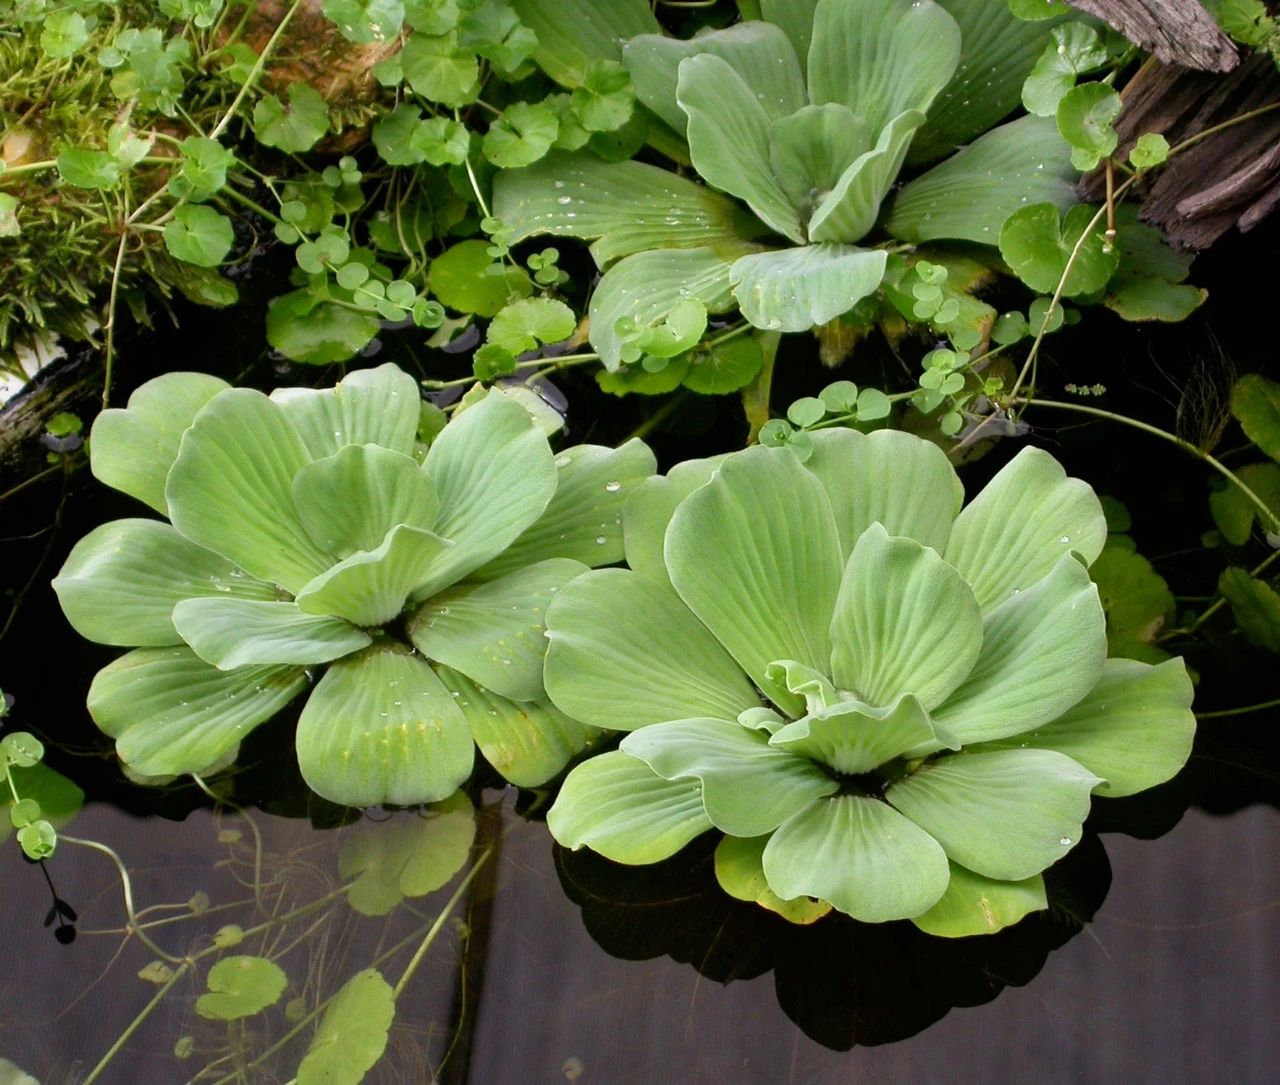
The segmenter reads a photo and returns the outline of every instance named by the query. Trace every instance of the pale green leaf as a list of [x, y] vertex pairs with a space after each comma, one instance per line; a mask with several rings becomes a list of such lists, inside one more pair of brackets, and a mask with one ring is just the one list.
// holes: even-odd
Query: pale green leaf
[[814, 13], [818, 0], [760, 0], [760, 8], [764, 19], [780, 27], [791, 42], [796, 55], [804, 62], [809, 55], [814, 19]]
[[908, 111], [893, 118], [881, 131], [874, 147], [858, 157], [842, 174], [830, 192], [817, 207], [808, 223], [808, 236], [812, 241], [857, 242], [873, 229], [880, 214], [881, 204], [900, 171], [913, 135], [926, 118], [920, 111]]
[[832, 676], [837, 685], [850, 690], [869, 704], [887, 706], [905, 694], [914, 694], [929, 711], [944, 701], [966, 678], [978, 657], [983, 641], [983, 626], [976, 597], [960, 575], [933, 550], [910, 538], [890, 537], [878, 522], [867, 529], [857, 541], [844, 573], [831, 624]]
[[836, 102], [822, 105], [808, 105], [771, 123], [768, 133], [770, 166], [781, 187], [803, 218], [808, 218], [806, 212], [837, 185], [841, 177], [859, 157], [873, 148], [878, 133], [868, 132], [866, 122], [845, 105]]
[[1086, 696], [1062, 716], [1034, 730], [991, 744], [992, 748], [1034, 747], [1063, 753], [1106, 781], [1095, 788], [1098, 794], [1111, 797], [1127, 796], [1167, 781], [1181, 769], [1190, 755], [1196, 724], [1191, 707], [1194, 691], [1181, 658], [1153, 665], [1126, 659], [1107, 659], [1099, 680]]
[[884, 227], [891, 236], [914, 243], [938, 239], [966, 240], [993, 246], [999, 240], [1001, 225], [1011, 214], [1030, 204], [1050, 203], [1062, 211], [1076, 203], [1075, 184], [1079, 175], [1070, 162], [1069, 148], [1058, 134], [1052, 119], [1028, 116], [994, 128], [943, 162], [905, 185], [893, 199]]
[[629, 730], [650, 724], [700, 715], [734, 718], [740, 712], [759, 703], [753, 687], [720, 644], [667, 586], [627, 570], [598, 570], [581, 575], [562, 590], [547, 614], [549, 644], [543, 676], [552, 701], [571, 716], [602, 728]]
[[870, 772], [916, 747], [934, 747], [948, 743], [938, 735], [920, 701], [910, 694], [905, 694], [887, 707], [876, 707], [845, 699], [775, 730], [769, 741], [771, 745], [800, 755], [827, 766], [840, 774], [855, 775]]
[[681, 299], [691, 298], [703, 303], [709, 313], [722, 313], [735, 307], [736, 301], [730, 287], [729, 276], [732, 262], [743, 253], [754, 251], [754, 246], [738, 243], [734, 245], [646, 251], [625, 257], [608, 270], [597, 285], [589, 303], [590, 339], [607, 370], [616, 370], [621, 362], [623, 343], [615, 325], [625, 316], [644, 328], [666, 316]]
[[474, 100], [479, 90], [479, 64], [475, 52], [459, 47], [456, 30], [440, 35], [431, 35], [415, 32], [409, 36], [399, 54], [404, 77], [415, 92], [427, 100], [451, 108], [458, 108]]
[[373, 968], [359, 972], [346, 982], [327, 1007], [297, 1072], [297, 1085], [358, 1085], [381, 1057], [387, 1046], [389, 1032], [395, 1013], [395, 995], [389, 983]]
[[167, 475], [177, 456], [182, 435], [201, 408], [229, 385], [218, 377], [200, 373], [175, 372], [165, 374], [141, 385], [130, 397], [126, 408], [111, 408], [100, 413], [94, 422], [89, 443], [91, 471], [100, 481], [147, 504], [164, 515], [169, 515], [164, 493]]
[[884, 250], [867, 250], [848, 245], [825, 242], [793, 248], [755, 253], [739, 257], [729, 270], [729, 280], [744, 317], [758, 328], [797, 333], [828, 322], [847, 311], [878, 288], [883, 277], [887, 258]]
[[124, 519], [101, 525], [77, 542], [52, 585], [70, 624], [83, 636], [99, 643], [123, 646], [174, 646], [182, 640], [170, 619], [175, 605], [181, 600], [201, 596], [224, 596], [240, 599], [275, 600], [275, 587], [248, 576], [231, 562], [187, 540], [168, 524], [144, 519]]
[[587, 569], [582, 563], [567, 559], [552, 559], [511, 572], [499, 579], [480, 584], [456, 586], [434, 596], [413, 614], [406, 627], [409, 638], [424, 656], [447, 665], [502, 696], [522, 702], [543, 699], [543, 661], [546, 650], [545, 612], [548, 605], [568, 582]]
[[1037, 292], [1053, 295], [1061, 285], [1063, 297], [1091, 294], [1104, 288], [1118, 268], [1120, 256], [1105, 240], [1102, 224], [1093, 208], [1086, 205], [1076, 205], [1061, 220], [1057, 208], [1047, 203], [1038, 203], [1021, 209], [1007, 219], [1000, 231], [999, 244], [1002, 256], [1016, 275]]
[[695, 781], [666, 781], [651, 771], [645, 763], [618, 750], [592, 757], [568, 774], [547, 817], [548, 830], [561, 845], [575, 850], [585, 846], [616, 862], [637, 865], [658, 862], [676, 853], [693, 839], [712, 828], [701, 802], [701, 789]]
[[1048, 574], [984, 615], [981, 652], [969, 676], [933, 714], [935, 723], [951, 732], [966, 744], [1002, 738], [1032, 730], [1056, 718], [1085, 697], [1099, 678], [1106, 656], [1105, 620], [1096, 590], [1082, 564], [1065, 554]]
[[365, 807], [381, 804], [409, 805], [439, 801], [451, 795], [471, 774], [475, 747], [460, 708], [428, 665], [404, 648], [389, 641], [332, 665], [317, 685], [299, 717], [296, 740], [300, 770], [309, 787], [320, 796], [340, 804]]
[[673, 466], [666, 476], [657, 476], [642, 481], [626, 505], [623, 515], [625, 554], [628, 565], [636, 571], [663, 584], [670, 584], [663, 553], [666, 529], [679, 502], [696, 488], [706, 483], [722, 461], [722, 456], [704, 459], [686, 460]]
[[447, 884], [466, 862], [475, 833], [475, 815], [472, 802], [460, 791], [423, 811], [402, 812], [384, 820], [361, 820], [344, 840], [338, 862], [338, 874], [344, 883], [350, 882], [346, 900], [355, 911], [368, 916], [386, 915], [406, 898], [424, 897]]
[[1032, 912], [1047, 909], [1048, 903], [1043, 878], [1039, 875], [1018, 881], [1000, 881], [984, 877], [952, 862], [950, 869], [950, 881], [942, 898], [924, 914], [912, 918], [913, 923], [926, 933], [936, 936], [954, 938], [993, 933], [1018, 922]]
[[1067, 476], [1059, 462], [1043, 451], [1029, 446], [1020, 451], [963, 510], [956, 519], [943, 557], [966, 578], [984, 610], [1002, 602], [1017, 590], [1025, 590], [1051, 570], [1065, 552], [1079, 553], [1088, 565], [1100, 554], [1108, 533], [1100, 501], [1087, 483]]
[[787, 116], [805, 107], [807, 100], [803, 72], [795, 51], [779, 28], [765, 22], [746, 21], [686, 40], [646, 34], [629, 40], [623, 50], [624, 62], [632, 77], [637, 97], [675, 131], [686, 134], [687, 117], [676, 101], [681, 61], [695, 55], [711, 55], [727, 63], [752, 92], [770, 120]]
[[555, 494], [542, 515], [503, 552], [476, 574], [488, 580], [536, 562], [554, 558], [570, 558], [591, 567], [617, 563], [623, 558], [623, 510], [628, 499], [657, 468], [653, 453], [641, 440], [632, 438], [616, 449], [595, 445], [576, 445], [556, 454], [557, 484]]
[[1003, 881], [1017, 881], [1029, 878], [1049, 867], [1079, 842], [1092, 791], [1101, 780], [1064, 754], [1038, 748], [957, 754], [935, 761], [888, 789], [884, 798], [939, 842], [949, 858], [980, 875]]
[[815, 104], [840, 102], [865, 119], [871, 132], [878, 134], [892, 119], [909, 110], [925, 112], [954, 75], [961, 58], [961, 35], [955, 20], [932, 0], [820, 0], [815, 9], [807, 72], [810, 100]]
[[173, 609], [173, 624], [185, 642], [203, 659], [225, 672], [244, 666], [268, 664], [291, 664], [310, 666], [328, 662], [366, 647], [372, 640], [367, 634], [340, 619], [305, 614], [293, 603], [216, 596], [181, 600]]
[[494, 390], [477, 404], [454, 417], [431, 446], [423, 467], [435, 483], [440, 504], [435, 531], [455, 545], [432, 569], [430, 577], [416, 586], [415, 598], [424, 599], [459, 580], [498, 556], [543, 514], [556, 489], [556, 469], [547, 438], [522, 405]]
[[767, 677], [767, 667], [776, 659], [791, 659], [824, 671], [831, 657], [829, 627], [844, 565], [832, 512], [823, 487], [789, 450], [755, 447], [726, 458], [711, 481], [682, 501], [667, 530], [666, 561], [672, 582], [680, 596], [769, 698], [785, 709], [799, 707], [796, 696]]
[[883, 802], [862, 796], [845, 795], [814, 802], [776, 830], [763, 851], [763, 869], [771, 890], [785, 899], [809, 896], [829, 901], [836, 909], [864, 922], [881, 922], [913, 917], [926, 911], [943, 895], [949, 876], [948, 860], [937, 842]]
[[728, 720], [709, 718], [689, 718], [636, 729], [624, 738], [621, 751], [646, 763], [655, 773], [667, 780], [695, 779], [701, 782], [703, 807], [713, 826], [730, 835], [751, 837], [772, 831], [790, 817], [839, 788], [839, 782], [807, 758], [771, 745], [767, 731], [750, 729]]
[[385, 540], [388, 532], [399, 524], [429, 530], [435, 521], [438, 502], [434, 484], [412, 457], [375, 444], [350, 444], [331, 456], [313, 461], [299, 470], [292, 482], [293, 502], [305, 530], [320, 549], [341, 559], [358, 552], [376, 550]]
[[515, 355], [534, 350], [540, 345], [560, 342], [572, 334], [576, 326], [575, 314], [566, 303], [547, 297], [533, 297], [508, 303], [494, 316], [486, 333], [486, 342], [494, 344]]
[[416, 380], [396, 365], [388, 363], [378, 367], [349, 373], [332, 389], [284, 388], [275, 390], [270, 397], [299, 434], [311, 458], [318, 459], [332, 455], [348, 444], [375, 444], [407, 455], [413, 452], [419, 418], [421, 398]]
[[209, 401], [186, 432], [166, 485], [166, 498], [174, 525], [184, 536], [236, 562], [250, 574], [294, 592], [331, 564], [331, 559], [314, 545], [293, 508], [291, 478], [312, 458], [280, 409], [261, 393], [248, 389], [230, 389]]
[[519, 787], [539, 787], [555, 777], [600, 734], [598, 729], [569, 717], [544, 699], [517, 702], [501, 696], [473, 682], [462, 673], [437, 664], [435, 670], [466, 718], [474, 740], [489, 764], [505, 778]]
[[782, 916], [790, 922], [805, 925], [815, 922], [831, 911], [830, 903], [803, 896], [785, 901], [770, 889], [763, 870], [763, 853], [769, 837], [763, 835], [751, 838], [724, 837], [716, 848], [714, 862], [716, 877], [722, 889], [732, 897], [759, 905]]
[[688, 119], [688, 136], [693, 164], [700, 176], [715, 188], [742, 199], [762, 221], [797, 244], [803, 244], [805, 236], [797, 208], [793, 206], [769, 168], [769, 123], [777, 117], [769, 113], [750, 85], [724, 60], [712, 54], [698, 54], [680, 62], [677, 100]]
[[263, 957], [247, 956], [232, 956], [220, 960], [212, 966], [207, 977], [208, 992], [196, 999], [195, 1010], [198, 1015], [207, 1019], [226, 1021], [238, 1020], [258, 1013], [277, 1002], [288, 984], [287, 975], [276, 963]]
[[494, 214], [513, 230], [513, 243], [541, 233], [592, 239], [591, 253], [601, 268], [623, 256], [656, 248], [688, 248], [735, 240], [740, 233], [751, 234], [748, 218], [732, 201], [704, 186], [666, 170], [634, 161], [604, 162], [593, 155], [554, 153], [524, 170], [500, 172], [494, 182]]
[[941, 553], [947, 544], [953, 521], [963, 502], [963, 488], [945, 453], [934, 444], [896, 430], [882, 430], [866, 435], [845, 428], [830, 428], [812, 433], [813, 452], [804, 466], [822, 482], [833, 508], [844, 558], [851, 554], [857, 540], [872, 523], [880, 522], [889, 534], [911, 538]]
[[306, 583], [297, 594], [296, 604], [304, 613], [342, 618], [357, 626], [372, 628], [390, 622], [399, 615], [417, 586], [439, 575], [439, 571], [452, 557], [453, 549], [449, 541], [434, 533], [407, 525], [399, 525], [390, 531], [381, 545], [370, 551], [358, 551]]
[[647, 0], [558, 0], [554, 7], [543, 0], [512, 0], [512, 5], [523, 23], [537, 34], [538, 48], [534, 55], [539, 66], [553, 79], [564, 86], [575, 87], [581, 85], [592, 60], [621, 60], [623, 42], [635, 35], [657, 33], [660, 29]]
[[128, 653], [97, 673], [88, 693], [88, 711], [101, 730], [115, 739], [120, 758], [136, 771], [151, 777], [204, 771], [233, 749], [249, 731], [278, 712], [307, 686], [302, 667], [257, 666], [222, 672], [183, 647], [141, 648]]

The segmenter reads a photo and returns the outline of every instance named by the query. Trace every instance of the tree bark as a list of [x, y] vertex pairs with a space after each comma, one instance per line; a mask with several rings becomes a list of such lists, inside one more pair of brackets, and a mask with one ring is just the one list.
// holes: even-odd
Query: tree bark
[[1102, 19], [1132, 42], [1167, 63], [1204, 71], [1229, 72], [1241, 62], [1238, 50], [1209, 13], [1195, 0], [1067, 0], [1073, 7]]

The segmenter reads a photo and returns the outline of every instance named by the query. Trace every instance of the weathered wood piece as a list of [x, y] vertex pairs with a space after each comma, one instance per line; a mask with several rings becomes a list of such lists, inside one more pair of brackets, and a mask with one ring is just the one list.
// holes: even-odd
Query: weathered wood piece
[[1240, 63], [1239, 51], [1208, 12], [1195, 0], [1068, 0], [1071, 6], [1102, 19], [1128, 39], [1164, 62], [1205, 71], [1229, 72]]
[[[1122, 161], [1138, 136], [1149, 131], [1163, 134], [1171, 144], [1178, 144], [1222, 124], [1262, 109], [1268, 111], [1209, 135], [1173, 158], [1140, 190], [1143, 218], [1164, 230], [1175, 244], [1188, 249], [1206, 249], [1233, 226], [1247, 232], [1280, 203], [1280, 74], [1268, 56], [1252, 56], [1227, 75], [1190, 71], [1153, 60], [1147, 62], [1121, 91], [1125, 106], [1116, 125], [1121, 140], [1115, 157]], [[1084, 178], [1079, 189], [1084, 200], [1097, 201], [1104, 197], [1105, 183], [1099, 172]]]

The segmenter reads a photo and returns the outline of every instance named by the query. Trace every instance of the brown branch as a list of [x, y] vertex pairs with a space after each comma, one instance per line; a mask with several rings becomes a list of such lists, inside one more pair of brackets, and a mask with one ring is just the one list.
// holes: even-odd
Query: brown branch
[[1238, 51], [1213, 18], [1196, 0], [1067, 0], [1076, 8], [1102, 19], [1132, 42], [1167, 63], [1206, 71], [1225, 72], [1234, 69], [1240, 60]]

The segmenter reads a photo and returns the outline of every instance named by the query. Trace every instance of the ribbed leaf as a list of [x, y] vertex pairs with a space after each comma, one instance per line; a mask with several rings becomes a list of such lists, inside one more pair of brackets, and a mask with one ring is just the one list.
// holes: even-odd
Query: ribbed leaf
[[187, 538], [230, 559], [259, 579], [277, 583], [293, 594], [332, 562], [312, 541], [293, 508], [292, 478], [312, 458], [279, 407], [258, 391], [230, 388], [209, 402], [186, 432], [166, 484], [166, 498], [174, 526]]
[[951, 860], [981, 875], [1006, 882], [1033, 877], [1054, 863], [1079, 841], [1083, 822], [1089, 811], [1091, 790], [1101, 781], [1070, 758], [1052, 751], [1027, 749], [958, 754], [938, 760], [887, 790], [886, 800], [937, 840]]
[[988, 0], [936, 0], [960, 26], [962, 43], [960, 64], [954, 76], [931, 106], [926, 124], [917, 134], [908, 156], [908, 162], [932, 162], [989, 129], [1020, 107], [1022, 84], [1050, 40], [1050, 28], [1062, 19], [1029, 21], [1014, 16], [1008, 5], [991, 4]]
[[632, 569], [663, 584], [670, 584], [663, 553], [666, 529], [679, 502], [696, 488], [704, 484], [718, 467], [723, 457], [683, 461], [673, 466], [666, 476], [655, 476], [644, 481], [636, 489], [624, 509], [623, 522], [626, 561]]
[[805, 467], [821, 481], [832, 504], [844, 556], [848, 557], [861, 534], [873, 523], [880, 522], [890, 535], [909, 537], [942, 553], [963, 500], [963, 488], [945, 453], [937, 446], [900, 431], [882, 430], [866, 435], [850, 429], [832, 428], [812, 433], [813, 451]]
[[846, 106], [837, 102], [820, 105], [808, 105], [770, 124], [768, 136], [771, 169], [783, 190], [802, 216], [833, 189], [847, 169], [862, 155], [873, 148], [877, 133], [870, 133], [865, 121]]
[[590, 251], [601, 268], [621, 257], [657, 248], [689, 248], [718, 243], [752, 233], [750, 218], [730, 200], [704, 186], [666, 170], [634, 161], [604, 162], [593, 155], [553, 153], [525, 169], [500, 171], [494, 182], [494, 214], [514, 231], [513, 242], [541, 234], [595, 239]]
[[455, 545], [432, 569], [429, 579], [419, 584], [415, 597], [421, 600], [454, 583], [499, 555], [544, 512], [556, 488], [556, 467], [545, 435], [520, 404], [494, 390], [484, 400], [452, 419], [429, 449], [423, 468], [436, 484], [440, 504], [435, 531]]
[[805, 239], [797, 208], [793, 206], [769, 168], [769, 123], [777, 117], [768, 111], [749, 84], [724, 60], [712, 54], [700, 54], [680, 61], [677, 100], [688, 119], [688, 136], [693, 164], [700, 176], [714, 187], [742, 199], [765, 224], [800, 245]]
[[724, 837], [716, 848], [714, 862], [716, 877], [722, 889], [734, 898], [755, 903], [786, 918], [789, 922], [805, 925], [815, 922], [831, 911], [831, 905], [825, 901], [816, 901], [805, 896], [785, 901], [770, 889], [763, 870], [763, 852], [769, 836], [751, 838]]
[[969, 674], [982, 646], [983, 630], [978, 605], [968, 585], [935, 551], [911, 539], [890, 537], [881, 525], [873, 524], [859, 539], [845, 569], [831, 625], [833, 679], [839, 687], [851, 690], [869, 704], [885, 706], [911, 693], [929, 710], [944, 701]]
[[1054, 118], [1027, 116], [989, 131], [950, 158], [904, 186], [891, 203], [884, 227], [893, 237], [916, 243], [938, 239], [966, 240], [995, 246], [1004, 220], [1024, 206], [1048, 201], [1063, 211], [1076, 202], [1074, 185], [1080, 174], [1070, 165], [1070, 149], [1057, 132]]
[[666, 781], [652, 772], [643, 762], [617, 750], [592, 757], [569, 773], [547, 817], [547, 826], [558, 843], [574, 850], [585, 846], [616, 862], [637, 865], [658, 862], [676, 853], [687, 843], [713, 827], [702, 808], [700, 789], [695, 781]]
[[771, 831], [808, 805], [837, 791], [839, 783], [810, 760], [771, 745], [766, 731], [748, 729], [732, 721], [709, 718], [696, 718], [658, 724], [633, 731], [622, 741], [622, 751], [645, 762], [655, 773], [667, 780], [694, 779], [701, 781], [703, 806], [715, 827], [733, 836], [754, 837]]
[[421, 395], [415, 379], [391, 362], [378, 367], [350, 373], [332, 389], [283, 388], [275, 390], [271, 397], [298, 432], [312, 459], [328, 457], [347, 444], [375, 444], [407, 455], [413, 451], [420, 413]]
[[438, 801], [452, 794], [471, 773], [475, 746], [459, 706], [428, 665], [400, 646], [379, 644], [331, 666], [317, 685], [299, 717], [296, 742], [300, 769], [308, 785], [319, 795], [339, 804], [364, 807], [387, 803], [405, 805]]
[[637, 253], [621, 260], [608, 270], [597, 285], [590, 301], [590, 340], [606, 369], [615, 370], [620, 366], [623, 343], [616, 330], [617, 322], [625, 316], [642, 326], [647, 326], [665, 317], [678, 301], [688, 297], [702, 302], [710, 313], [722, 313], [735, 307], [736, 302], [729, 285], [730, 264], [739, 256], [756, 248], [745, 243], [683, 249], [662, 249]]
[[572, 719], [544, 700], [515, 702], [474, 683], [460, 672], [439, 665], [434, 668], [450, 694], [457, 694], [456, 702], [467, 721], [476, 744], [493, 768], [518, 787], [537, 787], [552, 779], [600, 733], [597, 729]]
[[275, 587], [255, 579], [224, 558], [185, 539], [168, 524], [146, 519], [124, 519], [101, 525], [77, 542], [52, 585], [69, 622], [82, 636], [99, 643], [123, 646], [174, 646], [182, 641], [171, 620], [173, 608], [181, 600], [192, 597], [226, 595], [242, 599], [274, 600], [277, 596]]
[[101, 412], [94, 421], [89, 446], [91, 471], [100, 481], [145, 503], [164, 515], [169, 515], [165, 495], [166, 477], [177, 455], [182, 435], [200, 409], [219, 392], [230, 386], [219, 378], [202, 373], [172, 372], [142, 384], [130, 397], [126, 408], [112, 408]]
[[872, 230], [880, 214], [881, 204], [900, 171], [913, 135], [926, 118], [920, 111], [908, 111], [893, 118], [880, 132], [874, 148], [859, 156], [842, 174], [831, 191], [819, 205], [808, 223], [808, 236], [812, 241], [857, 242]]
[[445, 664], [504, 697], [522, 701], [543, 699], [543, 661], [546, 650], [545, 610], [563, 586], [587, 568], [581, 563], [566, 559], [552, 559], [513, 572], [497, 580], [475, 585], [457, 586], [436, 595], [415, 612], [408, 625], [409, 638], [425, 657]]
[[1090, 565], [1099, 555], [1108, 533], [1100, 502], [1091, 487], [1081, 480], [1069, 477], [1053, 456], [1031, 446], [1019, 452], [957, 516], [943, 556], [969, 583], [985, 611], [1044, 577], [1066, 552], [1076, 552]]
[[948, 887], [942, 898], [928, 911], [912, 920], [917, 927], [931, 935], [955, 938], [994, 933], [1019, 921], [1032, 912], [1046, 909], [1048, 904], [1043, 878], [1039, 875], [1019, 881], [1000, 881], [984, 877], [952, 862]]
[[815, 10], [807, 73], [812, 103], [839, 102], [866, 119], [871, 131], [877, 134], [894, 118], [911, 109], [925, 112], [956, 71], [961, 53], [960, 31], [954, 20], [932, 0], [819, 0]]
[[637, 98], [677, 132], [686, 134], [687, 116], [676, 102], [680, 61], [699, 54], [708, 54], [726, 61], [753, 92], [769, 117], [773, 119], [791, 114], [802, 108], [808, 101], [800, 61], [783, 31], [765, 22], [746, 21], [687, 40], [657, 35], [644, 35], [631, 39], [623, 48], [624, 63], [631, 74]]
[[797, 814], [772, 835], [764, 850], [763, 869], [772, 891], [785, 898], [810, 896], [829, 901], [835, 908], [863, 922], [881, 922], [913, 917], [926, 911], [943, 895], [950, 872], [945, 854], [932, 838], [888, 806], [875, 799], [846, 795], [816, 802]]
[[431, 532], [401, 524], [391, 531], [382, 545], [371, 551], [359, 551], [328, 569], [303, 586], [296, 596], [297, 607], [308, 614], [333, 616], [363, 627], [376, 627], [391, 621], [401, 613], [415, 587], [438, 575], [439, 569], [453, 556], [450, 542]]
[[205, 661], [226, 672], [248, 665], [287, 664], [310, 666], [328, 662], [368, 646], [372, 640], [367, 634], [341, 619], [304, 614], [294, 603], [220, 597], [194, 598], [180, 601], [173, 610], [173, 622], [185, 642]]
[[512, 0], [512, 4], [522, 23], [536, 33], [539, 45], [534, 55], [540, 67], [553, 79], [565, 86], [574, 87], [581, 85], [590, 62], [601, 59], [620, 60], [622, 42], [637, 35], [660, 32], [660, 28], [647, 0], [558, 0], [554, 7], [541, 0]]
[[787, 35], [797, 56], [801, 59], [802, 64], [806, 62], [809, 54], [814, 18], [814, 13], [818, 0], [761, 0], [760, 6], [764, 19], [780, 27]]
[[319, 548], [340, 558], [379, 547], [391, 529], [402, 524], [429, 530], [435, 521], [438, 502], [434, 484], [412, 457], [374, 444], [352, 445], [303, 467], [294, 478], [292, 488], [295, 507], [307, 532]]
[[1097, 788], [1097, 794], [1113, 797], [1130, 795], [1170, 780], [1185, 764], [1191, 752], [1196, 723], [1191, 708], [1193, 689], [1181, 658], [1151, 665], [1126, 659], [1107, 659], [1100, 678], [1086, 696], [1057, 719], [1033, 730], [990, 745], [994, 748], [1033, 747], [1060, 751], [1106, 781]]
[[937, 743], [939, 739], [926, 711], [918, 699], [908, 694], [884, 708], [848, 701], [814, 712], [775, 731], [769, 741], [772, 746], [787, 750], [828, 766], [839, 773], [855, 775], [870, 772], [915, 747]]
[[730, 718], [760, 702], [750, 683], [724, 649], [669, 588], [628, 570], [600, 570], [584, 574], [567, 585], [547, 613], [549, 643], [544, 672], [545, 685], [553, 702], [570, 716], [600, 727], [624, 731], [664, 721], [702, 715]]
[[667, 531], [666, 562], [675, 588], [685, 602], [772, 701], [787, 710], [798, 710], [802, 701], [766, 674], [769, 664], [778, 659], [791, 659], [824, 671], [830, 658], [829, 621], [833, 612], [843, 566], [833, 517], [822, 486], [786, 448], [754, 447], [726, 459], [712, 480], [689, 496], [677, 510]]
[[1093, 687], [1101, 674], [1106, 654], [1105, 620], [1096, 590], [1084, 568], [1071, 555], [1064, 555], [1047, 576], [988, 612], [983, 619], [982, 650], [969, 676], [933, 714], [935, 722], [957, 736], [965, 745], [1020, 734], [1052, 721], [1083, 698]]
[[731, 267], [729, 277], [743, 316], [754, 325], [763, 329], [797, 332], [831, 321], [874, 292], [882, 281], [887, 257], [885, 251], [860, 249], [850, 245], [821, 243], [800, 247], [755, 253], [741, 257]]
[[183, 647], [144, 648], [129, 652], [96, 674], [88, 694], [88, 710], [100, 729], [115, 739], [120, 758], [137, 772], [153, 777], [203, 771], [237, 746], [249, 731], [275, 714], [307, 686], [302, 667], [258, 666], [222, 672]]
[[657, 469], [653, 452], [640, 439], [631, 439], [616, 449], [586, 444], [566, 449], [556, 456], [557, 490], [540, 518], [498, 557], [478, 571], [478, 575], [489, 579], [550, 558], [570, 558], [591, 567], [617, 563], [623, 559], [623, 509], [629, 497]]

